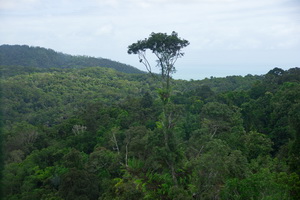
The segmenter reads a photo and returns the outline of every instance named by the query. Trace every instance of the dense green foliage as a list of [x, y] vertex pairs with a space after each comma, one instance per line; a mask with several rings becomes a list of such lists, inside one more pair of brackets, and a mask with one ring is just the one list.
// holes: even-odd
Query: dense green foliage
[[[95, 67], [76, 69], [53, 69], [45, 70], [36, 68], [1, 66], [1, 73], [3, 125], [2, 129], [4, 166], [2, 183], [4, 200], [33, 200], [120, 199], [229, 199], [300, 199], [300, 193], [300, 126], [300, 68], [294, 68], [286, 71], [276, 68], [263, 76], [240, 76], [207, 79], [200, 81], [190, 81], [172, 80], [173, 91], [167, 110], [172, 113], [172, 137], [169, 141], [169, 147], [172, 151], [167, 150], [164, 141], [162, 117], [162, 103], [156, 91], [159, 85], [146, 74], [126, 74], [107, 68]], [[172, 161], [174, 173], [169, 168]]]
[[121, 72], [130, 73], [143, 73], [143, 72], [131, 66], [114, 61], [107, 59], [101, 58], [97, 58], [85, 56], [74, 56], [66, 54], [56, 52], [53, 50], [40, 47], [30, 47], [26, 45], [0, 45], [0, 65], [7, 66], [15, 66], [30, 67], [47, 68], [45, 69], [54, 68], [75, 68], [94, 67], [98, 66], [102, 67], [111, 68]]

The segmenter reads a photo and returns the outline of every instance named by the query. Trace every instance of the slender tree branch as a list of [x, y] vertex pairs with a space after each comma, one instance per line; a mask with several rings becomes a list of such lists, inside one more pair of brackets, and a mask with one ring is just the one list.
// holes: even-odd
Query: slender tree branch
[[112, 138], [111, 139], [113, 143], [114, 143], [116, 147], [115, 146], [114, 151], [116, 149], [119, 155], [120, 153], [120, 152], [118, 144], [114, 131], [112, 131]]

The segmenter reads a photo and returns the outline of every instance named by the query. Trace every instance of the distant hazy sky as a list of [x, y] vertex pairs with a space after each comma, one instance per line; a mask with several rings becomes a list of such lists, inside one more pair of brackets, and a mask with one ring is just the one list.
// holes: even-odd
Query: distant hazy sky
[[83, 55], [107, 58], [131, 65], [143, 70], [143, 66], [139, 63], [136, 55], [127, 55], [127, 46], [138, 40], [148, 37], [151, 32], [161, 32], [170, 34], [174, 29], [180, 37], [190, 41], [190, 45], [184, 49], [185, 56], [176, 63], [177, 72], [173, 77], [179, 79], [201, 79], [212, 76], [219, 77], [231, 75], [263, 74], [275, 67], [286, 69], [293, 67], [300, 67], [300, 0], [0, 0], [0, 44], [25, 44], [31, 46], [39, 46], [53, 49], [60, 52], [75, 55]]

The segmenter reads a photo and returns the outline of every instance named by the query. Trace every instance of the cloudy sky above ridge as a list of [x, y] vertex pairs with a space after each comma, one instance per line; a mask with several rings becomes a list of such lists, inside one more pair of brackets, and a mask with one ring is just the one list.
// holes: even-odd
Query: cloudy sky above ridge
[[151, 32], [161, 32], [170, 34], [172, 31], [176, 31], [180, 37], [190, 41], [190, 45], [184, 49], [185, 56], [176, 63], [177, 72], [173, 77], [180, 79], [201, 79], [212, 76], [219, 77], [230, 75], [263, 74], [275, 67], [286, 69], [293, 67], [300, 67], [300, 0], [294, 0], [83, 0], [0, 0], [0, 44], [25, 44], [31, 46], [39, 46], [74, 55], [83, 55], [107, 58], [132, 65], [144, 71], [143, 66], [139, 63], [136, 55], [127, 55], [127, 46], [138, 40], [148, 37]]

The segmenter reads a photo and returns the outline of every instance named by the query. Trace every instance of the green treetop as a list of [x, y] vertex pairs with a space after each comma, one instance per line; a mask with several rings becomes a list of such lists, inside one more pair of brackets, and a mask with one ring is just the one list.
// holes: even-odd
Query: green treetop
[[149, 62], [146, 57], [146, 50], [151, 50], [153, 54], [157, 57], [157, 64], [156, 66], [160, 68], [161, 75], [163, 87], [163, 94], [159, 94], [163, 100], [168, 100], [170, 92], [170, 83], [171, 75], [176, 71], [174, 65], [178, 58], [182, 57], [184, 54], [181, 49], [189, 45], [189, 43], [187, 40], [179, 38], [177, 33], [173, 31], [171, 35], [167, 35], [166, 33], [152, 33], [149, 37], [132, 44], [128, 46], [128, 54], [138, 54], [140, 62], [144, 64], [148, 72], [152, 74], [152, 68]]

